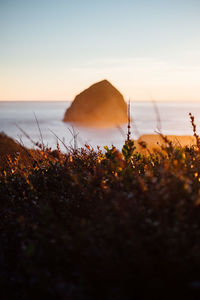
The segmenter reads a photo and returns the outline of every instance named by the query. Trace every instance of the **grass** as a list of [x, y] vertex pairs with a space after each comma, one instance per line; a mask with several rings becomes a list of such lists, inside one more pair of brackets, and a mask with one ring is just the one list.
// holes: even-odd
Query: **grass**
[[[193, 116], [190, 115], [197, 143], [190, 147], [175, 146], [163, 136], [165, 143], [160, 150], [139, 152], [135, 149], [134, 142], [128, 136], [121, 152], [114, 147], [110, 149], [105, 146], [105, 154], [99, 149], [95, 150], [87, 145], [83, 148], [62, 153], [59, 148], [53, 151], [40, 145], [37, 155], [27, 149], [31, 158], [27, 164], [21, 152], [6, 158], [6, 162], [1, 164], [0, 181], [0, 211], [1, 215], [0, 230], [0, 279], [0, 289], [4, 299], [32, 299], [44, 297], [58, 299], [132, 299], [138, 290], [141, 295], [160, 288], [166, 292], [177, 290], [191, 294], [195, 291], [199, 297], [200, 275], [200, 147]], [[141, 143], [142, 148], [146, 148], [145, 143]]]

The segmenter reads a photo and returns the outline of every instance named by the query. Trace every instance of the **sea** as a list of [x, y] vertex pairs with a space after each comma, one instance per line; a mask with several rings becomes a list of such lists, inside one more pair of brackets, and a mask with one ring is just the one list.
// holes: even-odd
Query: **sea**
[[[65, 112], [72, 102], [68, 101], [0, 101], [0, 132], [3, 132], [29, 148], [35, 148], [34, 143], [39, 142], [43, 142], [45, 146], [55, 149], [58, 143], [63, 151], [66, 151], [66, 148], [83, 147], [87, 144], [96, 149], [98, 145], [102, 150], [105, 145], [110, 147], [113, 145], [119, 149], [123, 146], [127, 132], [127, 125], [119, 126], [112, 128], [103, 128], [81, 127], [71, 123], [67, 123], [62, 121]], [[131, 132], [132, 138], [136, 139], [143, 134], [158, 134], [159, 131], [164, 134], [181, 135], [193, 135], [192, 128], [190, 121], [189, 112], [194, 115], [197, 128], [197, 132], [200, 132], [200, 102], [164, 102], [136, 101], [131, 103], [130, 107], [131, 119]]]

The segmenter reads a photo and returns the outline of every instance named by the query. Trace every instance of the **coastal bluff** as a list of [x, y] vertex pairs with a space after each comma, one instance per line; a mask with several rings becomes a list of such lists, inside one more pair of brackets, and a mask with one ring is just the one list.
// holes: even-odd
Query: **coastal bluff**
[[66, 110], [63, 121], [66, 122], [72, 122], [82, 126], [103, 127], [112, 127], [116, 126], [120, 124], [127, 123], [127, 105], [122, 95], [108, 80], [103, 80], [92, 85], [88, 88], [76, 96], [70, 107]]

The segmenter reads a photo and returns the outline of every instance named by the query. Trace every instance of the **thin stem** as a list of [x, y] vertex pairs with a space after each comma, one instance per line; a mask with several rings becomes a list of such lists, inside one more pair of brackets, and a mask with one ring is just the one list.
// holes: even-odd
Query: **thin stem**
[[131, 127], [130, 112], [130, 100], [129, 98], [128, 107], [128, 123], [127, 130], [128, 128], [127, 135], [127, 141], [130, 141], [131, 135]]
[[35, 113], [34, 111], [34, 115], [36, 122], [39, 132], [42, 145], [43, 147], [43, 151], [45, 147], [44, 148], [44, 143], [42, 134], [41, 129], [39, 125], [38, 119], [37, 118]]

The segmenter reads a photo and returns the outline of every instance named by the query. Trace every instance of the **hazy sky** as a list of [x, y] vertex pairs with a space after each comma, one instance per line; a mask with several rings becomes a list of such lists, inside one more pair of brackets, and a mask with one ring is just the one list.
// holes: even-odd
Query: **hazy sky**
[[148, 100], [152, 98], [156, 100], [200, 100], [200, 0], [100, 0], [0, 0], [0, 100], [72, 100], [76, 94], [93, 83], [105, 78], [109, 80], [128, 98], [135, 100]]

